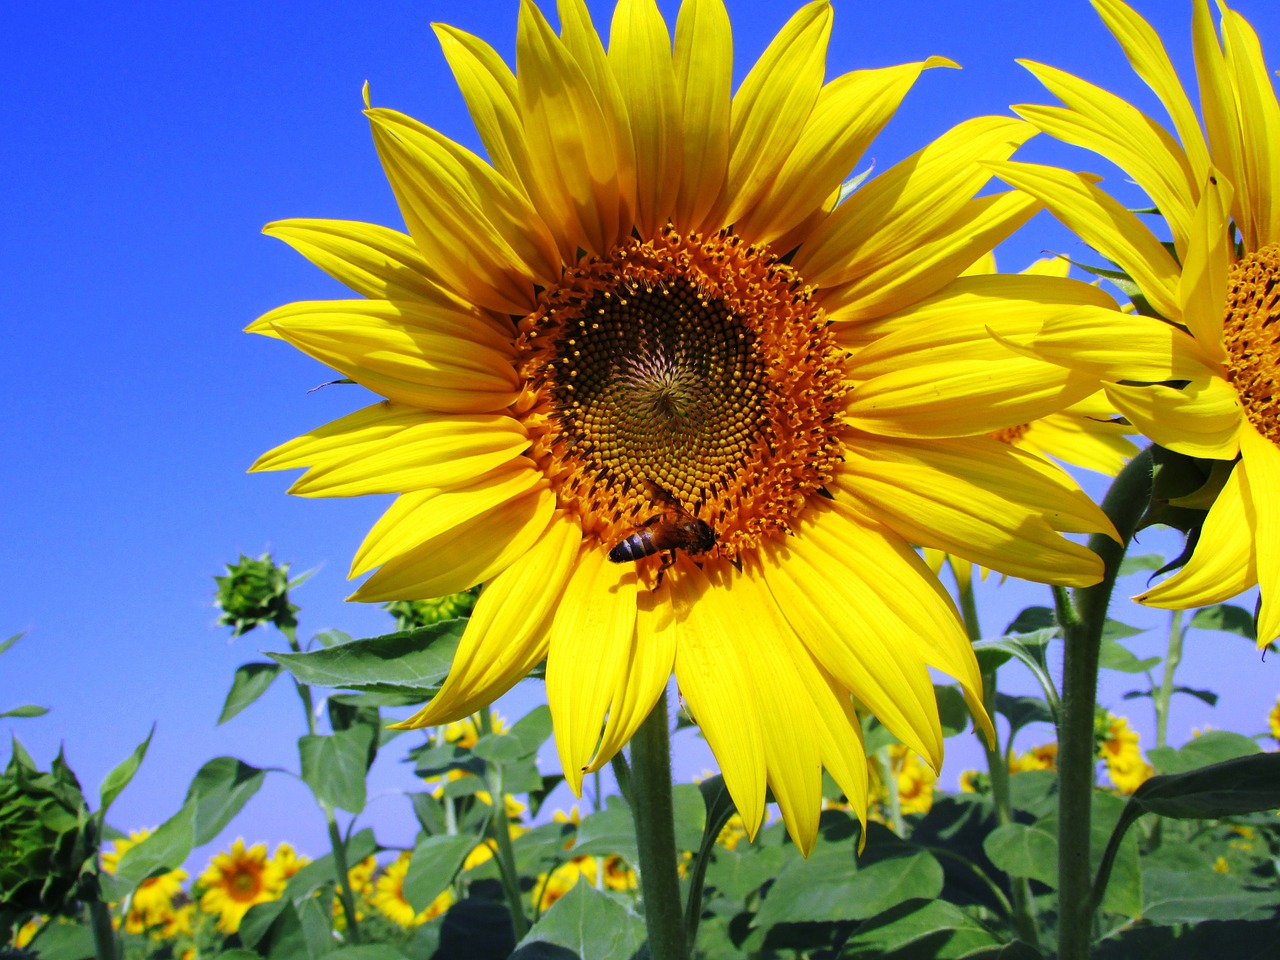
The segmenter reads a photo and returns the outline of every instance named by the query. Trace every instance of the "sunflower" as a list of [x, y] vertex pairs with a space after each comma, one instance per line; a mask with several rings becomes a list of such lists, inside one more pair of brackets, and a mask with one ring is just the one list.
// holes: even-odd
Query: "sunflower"
[[1155, 30], [1121, 0], [1093, 0], [1138, 74], [1153, 88], [1171, 118], [1175, 135], [1123, 99], [1060, 70], [1037, 63], [1024, 64], [1065, 106], [1018, 106], [1014, 110], [1048, 134], [1094, 151], [1122, 168], [1150, 197], [1172, 239], [1170, 245], [1095, 185], [1096, 177], [1035, 165], [1004, 163], [990, 165], [1003, 179], [1040, 200], [1080, 237], [1127, 273], [1156, 317], [1085, 309], [1055, 318], [1022, 346], [1036, 355], [1100, 377], [1114, 406], [1154, 442], [1180, 454], [1224, 462], [1225, 481], [1215, 493], [1193, 554], [1182, 570], [1136, 598], [1152, 606], [1180, 609], [1214, 604], [1260, 585], [1259, 647], [1280, 635], [1280, 481], [1280, 325], [1274, 325], [1280, 306], [1271, 291], [1280, 272], [1280, 140], [1280, 110], [1254, 29], [1222, 3], [1221, 43], [1205, 0], [1195, 0], [1192, 28], [1204, 130]]
[[1099, 729], [1096, 735], [1098, 745], [1097, 750], [1106, 765], [1108, 774], [1115, 788], [1122, 794], [1131, 794], [1144, 782], [1154, 774], [1154, 769], [1145, 759], [1139, 746], [1139, 734], [1131, 729], [1126, 718], [1103, 712], [1099, 718]]
[[403, 885], [412, 854], [407, 851], [401, 853], [376, 880], [370, 902], [374, 907], [400, 927], [407, 928], [418, 926], [445, 912], [455, 901], [453, 890], [449, 887], [441, 893], [423, 910], [417, 912], [404, 896]]
[[435, 27], [491, 162], [402, 113], [366, 105], [374, 140], [409, 233], [351, 221], [291, 220], [266, 227], [366, 299], [292, 303], [261, 316], [248, 331], [283, 339], [386, 399], [267, 452], [253, 469], [310, 468], [290, 489], [301, 496], [400, 495], [357, 551], [351, 576], [374, 571], [353, 596], [369, 602], [439, 596], [485, 582], [441, 692], [403, 727], [455, 721], [497, 698], [543, 660], [557, 746], [571, 788], [606, 763], [638, 729], [675, 672], [685, 703], [710, 743], [750, 835], [759, 830], [770, 788], [792, 835], [807, 852], [817, 832], [824, 766], [864, 816], [868, 781], [853, 696], [936, 770], [943, 755], [931, 666], [958, 679], [983, 730], [980, 672], [950, 599], [912, 546], [934, 546], [1020, 577], [1071, 585], [1100, 579], [1097, 556], [1060, 535], [1111, 529], [1096, 506], [1038, 459], [982, 434], [1046, 416], [1095, 392], [1096, 379], [1009, 352], [987, 334], [1030, 331], [1064, 304], [1111, 302], [1092, 286], [1049, 277], [957, 277], [1039, 208], [1018, 191], [975, 196], [991, 178], [981, 162], [1008, 158], [1034, 129], [1016, 118], [983, 117], [962, 123], [899, 164], [852, 186], [844, 180], [924, 69], [954, 64], [939, 58], [823, 79], [833, 10], [822, 0], [801, 7], [732, 92], [732, 38], [722, 0], [684, 0], [672, 37], [653, 0], [620, 0], [607, 52], [581, 0], [561, 0], [559, 35], [529, 0], [520, 5], [514, 71], [484, 41], [443, 24]]
[[1267, 717], [1268, 721], [1269, 734], [1275, 740], [1280, 741], [1280, 698], [1277, 698], [1276, 703], [1269, 712]]
[[236, 933], [244, 916], [253, 905], [277, 899], [284, 890], [285, 882], [278, 863], [268, 858], [266, 844], [260, 843], [246, 849], [243, 839], [237, 838], [229, 851], [216, 853], [197, 881], [203, 890], [199, 900], [200, 909], [207, 914], [218, 914], [217, 928], [227, 933]]

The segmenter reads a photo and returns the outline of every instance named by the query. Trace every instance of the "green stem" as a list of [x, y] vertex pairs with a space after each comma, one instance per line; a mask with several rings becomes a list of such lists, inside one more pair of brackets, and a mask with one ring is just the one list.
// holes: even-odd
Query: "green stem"
[[339, 877], [338, 892], [351, 943], [360, 944], [360, 935], [353, 891], [351, 890], [350, 869], [346, 853], [346, 846], [341, 835], [333, 808], [321, 800], [321, 806], [324, 812], [335, 865], [335, 871]]
[[1058, 901], [1059, 909], [1059, 960], [1087, 960], [1092, 937], [1093, 915], [1090, 862], [1091, 804], [1095, 781], [1094, 720], [1101, 637], [1112, 592], [1124, 552], [1151, 497], [1152, 461], [1149, 448], [1132, 460], [1116, 479], [1101, 505], [1122, 539], [1120, 543], [1098, 533], [1089, 538], [1089, 546], [1104, 562], [1102, 581], [1092, 587], [1075, 589], [1072, 599], [1059, 587], [1053, 591], [1064, 635], [1063, 678], [1059, 733]]
[[96, 960], [118, 960], [118, 954], [115, 934], [112, 923], [109, 905], [101, 900], [92, 900], [88, 904], [95, 948]]
[[879, 749], [874, 756], [881, 782], [885, 789], [888, 802], [891, 827], [899, 837], [905, 837], [906, 828], [901, 806], [901, 801], [897, 773], [894, 771], [888, 745]]
[[[492, 804], [491, 828], [497, 845], [497, 858], [502, 884], [507, 901], [517, 942], [523, 939], [529, 928], [528, 920], [524, 913], [506, 809], [503, 769], [500, 763], [486, 762], [486, 778]], [[491, 710], [487, 706], [479, 712], [481, 735], [490, 735], [493, 730]]]
[[[998, 730], [994, 744], [983, 741], [991, 784], [992, 796], [998, 820], [1001, 825], [1011, 823], [1013, 819], [1011, 802], [1007, 750], [1001, 749]], [[1039, 941], [1028, 877], [1009, 875], [1013, 898], [1012, 919], [1018, 938], [1038, 948]], [[965, 586], [959, 589], [960, 607], [964, 624], [971, 643], [982, 639], [972, 576]], [[993, 668], [982, 672], [983, 699], [986, 709], [994, 724], [996, 716], [997, 671]]]
[[1167, 650], [1161, 683], [1155, 697], [1156, 723], [1156, 747], [1166, 746], [1170, 703], [1173, 691], [1175, 672], [1181, 661], [1184, 632], [1182, 625], [1183, 610], [1174, 610], [1172, 617]]
[[688, 960], [689, 956], [684, 926], [677, 869], [672, 792], [670, 737], [665, 693], [631, 740], [631, 775], [632, 811], [635, 824], [639, 857], [639, 871], [650, 957], [654, 960]]

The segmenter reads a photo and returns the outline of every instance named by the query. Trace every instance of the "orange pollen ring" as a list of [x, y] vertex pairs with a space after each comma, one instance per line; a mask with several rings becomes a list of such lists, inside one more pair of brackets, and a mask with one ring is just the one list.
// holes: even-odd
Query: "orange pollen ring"
[[1228, 378], [1239, 394], [1246, 416], [1261, 434], [1280, 447], [1280, 244], [1269, 244], [1241, 259], [1230, 271], [1224, 322], [1224, 344], [1228, 357]]
[[661, 488], [716, 533], [716, 545], [707, 555], [733, 559], [766, 537], [787, 531], [809, 497], [829, 482], [842, 457], [838, 416], [845, 390], [844, 353], [835, 343], [824, 315], [795, 271], [761, 246], [747, 245], [735, 235], [683, 235], [668, 227], [650, 240], [629, 239], [601, 258], [584, 258], [556, 287], [541, 292], [538, 308], [519, 323], [520, 376], [529, 387], [517, 410], [532, 439], [530, 454], [555, 487], [561, 507], [578, 517], [586, 534], [610, 546], [663, 510], [649, 495], [649, 484]]

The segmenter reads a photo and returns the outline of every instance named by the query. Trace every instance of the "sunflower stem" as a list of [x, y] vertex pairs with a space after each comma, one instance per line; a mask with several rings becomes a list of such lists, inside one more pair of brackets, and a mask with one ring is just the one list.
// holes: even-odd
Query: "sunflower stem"
[[[509, 820], [506, 813], [505, 792], [502, 764], [487, 762], [486, 767], [486, 778], [493, 810], [490, 824], [497, 847], [497, 857], [500, 876], [510, 912], [516, 940], [520, 941], [528, 931], [529, 925], [523, 909], [513, 849], [511, 842]], [[479, 712], [481, 735], [490, 735], [493, 731], [492, 714], [490, 708], [486, 707]]]
[[118, 960], [118, 953], [115, 932], [112, 925], [112, 920], [108, 904], [100, 900], [93, 900], [88, 903], [88, 907], [94, 942], [96, 960]]
[[[997, 729], [996, 741], [990, 744], [983, 740], [991, 786], [992, 797], [998, 820], [1001, 825], [1013, 822], [1007, 752], [1001, 746]], [[1009, 879], [1013, 896], [1011, 915], [1018, 937], [1038, 949], [1039, 940], [1028, 878], [1010, 875]], [[970, 642], [978, 642], [982, 637], [972, 576], [964, 582], [957, 581], [961, 613]], [[993, 668], [982, 672], [982, 680], [984, 705], [994, 725], [996, 713], [997, 671]]]
[[1161, 683], [1154, 696], [1156, 719], [1156, 748], [1166, 746], [1170, 703], [1173, 691], [1174, 674], [1180, 664], [1185, 633], [1182, 623], [1183, 619], [1183, 610], [1174, 610], [1172, 617]]
[[688, 953], [677, 872], [672, 787], [670, 737], [665, 693], [631, 740], [631, 807], [635, 824], [639, 857], [639, 872], [650, 956], [653, 960], [688, 960]]
[[353, 893], [351, 889], [350, 868], [346, 852], [346, 846], [339, 829], [333, 808], [322, 800], [321, 805], [325, 815], [329, 837], [334, 858], [335, 870], [339, 879], [338, 892], [351, 944], [360, 944], [360, 935]]
[[1059, 619], [1064, 635], [1062, 704], [1059, 720], [1059, 801], [1058, 852], [1059, 960], [1087, 960], [1092, 936], [1094, 906], [1091, 900], [1090, 842], [1091, 838], [1091, 802], [1095, 784], [1094, 721], [1101, 638], [1112, 593], [1125, 550], [1151, 497], [1152, 463], [1150, 447], [1133, 459], [1114, 481], [1101, 506], [1121, 536], [1120, 544], [1103, 534], [1094, 534], [1088, 545], [1105, 563], [1102, 580], [1092, 587], [1075, 589], [1070, 600], [1061, 589], [1054, 590]]

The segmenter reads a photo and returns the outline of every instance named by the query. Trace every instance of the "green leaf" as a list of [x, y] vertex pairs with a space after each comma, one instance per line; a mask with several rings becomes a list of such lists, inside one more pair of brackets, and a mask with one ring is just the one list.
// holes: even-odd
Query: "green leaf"
[[[1215, 692], [1208, 690], [1191, 688], [1180, 685], [1176, 685], [1171, 688], [1171, 692], [1190, 695], [1204, 702], [1210, 706], [1215, 706], [1220, 698]], [[1124, 693], [1123, 699], [1128, 700], [1154, 697], [1153, 690], [1135, 690]]]
[[968, 728], [969, 712], [963, 695], [956, 685], [935, 685], [934, 688], [938, 706], [942, 731], [944, 738], [949, 738], [964, 732]]
[[1161, 657], [1153, 657], [1140, 659], [1115, 639], [1103, 636], [1099, 656], [1099, 667], [1106, 669], [1110, 669], [1128, 673], [1143, 673], [1160, 663]]
[[1189, 627], [1214, 630], [1236, 634], [1253, 642], [1257, 640], [1256, 625], [1253, 615], [1243, 608], [1232, 604], [1223, 603], [1198, 610], [1191, 619]]
[[[955, 906], [943, 900], [918, 900], [905, 903], [861, 925], [845, 945], [841, 960], [937, 960], [956, 960], [984, 955], [983, 950], [999, 950], [1007, 945], [991, 931]], [[1022, 960], [1017, 953], [1001, 955], [1009, 960]], [[1037, 956], [1032, 950], [1027, 956]]]
[[224, 756], [209, 761], [198, 771], [189, 788], [186, 802], [195, 802], [195, 844], [202, 845], [211, 842], [231, 821], [261, 786], [267, 770], [254, 767], [234, 757]]
[[995, 699], [996, 711], [1007, 718], [1011, 726], [1010, 739], [1023, 728], [1033, 723], [1053, 723], [1053, 715], [1045, 701], [1038, 698], [1025, 696], [1014, 696], [997, 692]]
[[42, 960], [90, 960], [97, 955], [91, 929], [88, 924], [70, 924], [56, 922], [46, 922], [28, 948]]
[[6, 711], [0, 712], [0, 718], [32, 718], [44, 715], [49, 712], [49, 708], [29, 704], [19, 706]]
[[1185, 772], [1152, 777], [1142, 784], [1129, 800], [1143, 811], [1178, 819], [1210, 819], [1280, 809], [1280, 753], [1254, 753]]
[[126, 850], [119, 861], [111, 884], [120, 889], [122, 897], [133, 891], [144, 880], [156, 874], [180, 867], [196, 844], [195, 822], [197, 804], [189, 799], [180, 810], [139, 843]]
[[539, 943], [558, 946], [590, 960], [632, 960], [647, 940], [644, 920], [630, 907], [584, 882], [579, 882], [555, 903], [528, 932], [513, 955], [512, 960], [548, 954], [533, 951], [533, 945]]
[[419, 840], [413, 852], [403, 883], [403, 895], [414, 911], [421, 911], [431, 904], [434, 899], [447, 888], [460, 869], [465, 859], [480, 841], [476, 836], [456, 834], [426, 837]]
[[[390, 943], [370, 943], [343, 947], [323, 955], [322, 960], [406, 960], [406, 955]], [[223, 960], [223, 956], [219, 955], [218, 960]]]
[[324, 630], [313, 635], [312, 640], [324, 647], [332, 647], [350, 643], [353, 639], [351, 635], [343, 631], [336, 629]]
[[1118, 640], [1141, 634], [1145, 631], [1108, 617], [1104, 622], [1102, 635], [1104, 639]]
[[1230, 731], [1210, 730], [1179, 748], [1163, 747], [1148, 751], [1148, 758], [1159, 774], [1174, 774], [1183, 773], [1235, 758], [1260, 753], [1260, 747], [1252, 739]]
[[376, 733], [367, 726], [361, 725], [338, 731], [331, 735], [303, 735], [298, 741], [302, 778], [321, 801], [352, 813], [363, 811], [367, 799], [366, 784], [370, 749]]
[[155, 731], [154, 723], [147, 736], [134, 750], [128, 758], [120, 763], [107, 775], [99, 789], [99, 807], [98, 816], [104, 820], [108, 810], [118, 796], [132, 780], [145, 756]]
[[12, 647], [19, 640], [25, 635], [25, 631], [13, 635], [3, 641], [0, 641], [0, 654], [4, 653]]
[[1122, 561], [1118, 573], [1119, 577], [1137, 573], [1158, 570], [1164, 563], [1163, 557], [1157, 554], [1145, 554], [1143, 555], [1126, 555]]
[[[832, 846], [830, 855], [810, 857], [809, 861], [797, 860], [785, 867], [769, 890], [753, 922], [754, 926], [766, 928], [782, 923], [833, 921], [849, 919], [862, 920], [875, 916], [907, 900], [938, 898], [943, 888], [943, 871], [936, 859], [929, 853], [902, 845], [886, 858], [859, 866], [854, 855], [855, 845], [851, 842], [838, 847]], [[869, 839], [868, 851], [875, 841]]]
[[268, 654], [304, 684], [352, 690], [402, 694], [411, 692], [420, 700], [426, 701], [436, 694], [448, 672], [466, 621], [450, 619], [418, 630], [396, 633], [298, 654]]
[[219, 725], [229, 720], [262, 696], [271, 685], [280, 672], [280, 666], [274, 663], [252, 662], [237, 667], [231, 688], [228, 693], [220, 715], [216, 723]]
[[1256, 921], [1206, 921], [1178, 928], [1149, 926], [1132, 927], [1115, 932], [1097, 944], [1091, 956], [1096, 960], [1166, 960], [1186, 958], [1230, 958], [1234, 960], [1273, 960], [1280, 955], [1280, 926], [1271, 919]]
[[548, 706], [544, 704], [536, 707], [523, 717], [509, 730], [503, 733], [494, 733], [482, 736], [472, 748], [473, 754], [492, 763], [510, 764], [534, 756], [552, 734], [551, 714]]
[[1008, 635], [1032, 634], [1045, 630], [1055, 629], [1057, 625], [1056, 616], [1052, 608], [1044, 606], [1032, 606], [1023, 609], [1007, 626], [1004, 632]]
[[1037, 826], [1018, 823], [1007, 823], [998, 827], [987, 836], [983, 844], [985, 852], [995, 866], [1012, 877], [1023, 877], [1040, 881], [1053, 888], [1057, 886], [1058, 843], [1056, 836]]
[[1278, 899], [1274, 891], [1248, 890], [1233, 876], [1216, 872], [1207, 865], [1201, 870], [1192, 873], [1183, 867], [1171, 869], [1148, 866], [1144, 873], [1146, 889], [1143, 918], [1153, 924], [1172, 924], [1193, 923], [1210, 920], [1273, 920]]

